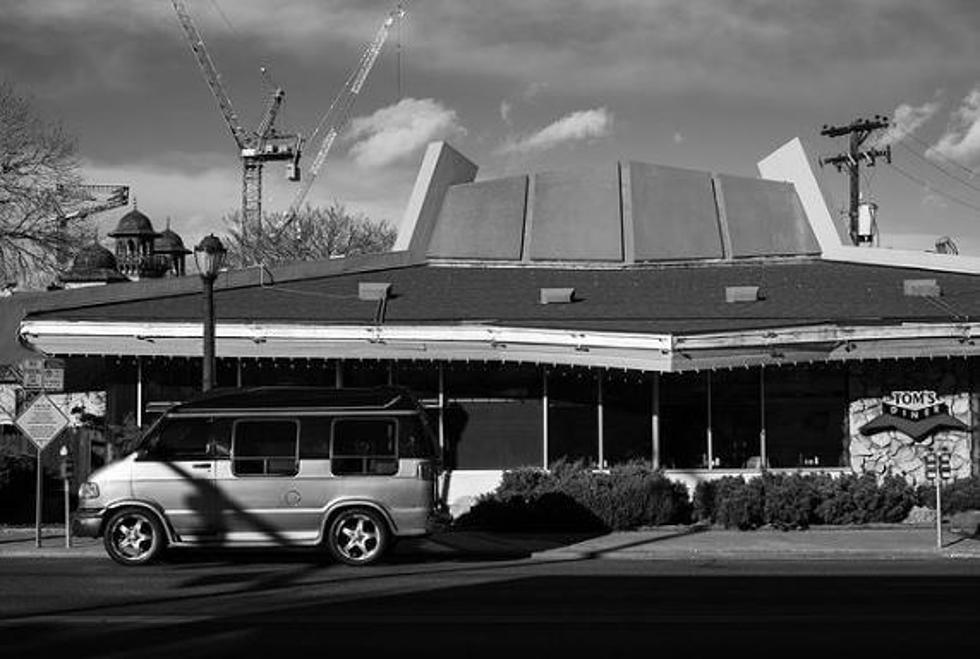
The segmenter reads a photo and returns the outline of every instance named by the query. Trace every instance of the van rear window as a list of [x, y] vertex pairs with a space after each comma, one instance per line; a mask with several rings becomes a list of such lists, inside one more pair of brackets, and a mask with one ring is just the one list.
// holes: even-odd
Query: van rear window
[[233, 473], [237, 475], [262, 475], [291, 476], [298, 473], [298, 424], [294, 421], [272, 420], [258, 420], [254, 421], [241, 421], [235, 424], [232, 452]]
[[334, 474], [343, 475], [391, 475], [396, 473], [398, 469], [397, 442], [397, 423], [392, 419], [339, 419], [334, 422], [332, 437], [331, 469]]

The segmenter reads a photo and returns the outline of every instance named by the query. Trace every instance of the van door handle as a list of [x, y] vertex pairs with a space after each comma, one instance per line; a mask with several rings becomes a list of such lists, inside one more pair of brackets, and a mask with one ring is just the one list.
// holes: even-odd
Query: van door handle
[[210, 463], [195, 463], [190, 466], [195, 469], [209, 469], [211, 465]]

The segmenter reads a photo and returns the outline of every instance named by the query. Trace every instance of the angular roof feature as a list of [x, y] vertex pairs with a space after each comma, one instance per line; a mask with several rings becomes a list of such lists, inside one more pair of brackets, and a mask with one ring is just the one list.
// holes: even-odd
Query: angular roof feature
[[449, 188], [444, 199], [427, 252], [428, 257], [456, 259], [470, 259], [479, 258], [517, 261], [521, 259], [524, 230], [528, 176], [519, 176], [453, 186]]
[[746, 257], [792, 255], [816, 255], [820, 253], [820, 249], [792, 184], [781, 182], [725, 175], [717, 175], [724, 214], [730, 238], [733, 258]]
[[623, 261], [622, 224], [620, 210], [620, 188], [617, 167], [604, 167], [584, 170], [548, 172], [534, 175], [531, 197], [530, 235], [531, 239], [529, 255], [532, 260], [564, 261], [568, 260]]
[[634, 260], [649, 261], [723, 258], [724, 253], [711, 175], [703, 172], [636, 162], [629, 162], [630, 205], [634, 238]]

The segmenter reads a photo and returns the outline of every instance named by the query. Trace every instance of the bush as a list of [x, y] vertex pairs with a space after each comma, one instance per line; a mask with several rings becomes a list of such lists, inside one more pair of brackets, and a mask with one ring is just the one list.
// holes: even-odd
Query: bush
[[[944, 514], [980, 509], [980, 477], [975, 476], [969, 478], [959, 479], [943, 485], [941, 493], [943, 510]], [[915, 492], [918, 505], [935, 509], [935, 487], [931, 485], [920, 485]]]
[[825, 477], [818, 487], [821, 500], [816, 509], [816, 516], [821, 523], [832, 525], [841, 525], [902, 522], [916, 503], [916, 496], [911, 486], [901, 476], [887, 476], [879, 483], [873, 474], [845, 474], [836, 479]]
[[757, 528], [763, 525], [765, 506], [763, 479], [756, 477], [746, 481], [739, 477], [724, 477], [717, 481], [715, 504], [715, 522], [722, 525], [726, 528], [736, 528], [742, 530], [748, 530]]
[[580, 462], [559, 461], [547, 472], [534, 468], [524, 468], [505, 472], [500, 485], [493, 493], [480, 497], [470, 511], [456, 521], [461, 526], [477, 525], [500, 530], [521, 530], [539, 528], [554, 530], [623, 530], [646, 526], [688, 522], [691, 515], [686, 486], [671, 481], [645, 463], [635, 462], [617, 466], [606, 472], [592, 470]]
[[808, 528], [815, 518], [815, 509], [819, 500], [817, 487], [812, 478], [802, 475], [766, 474], [762, 477], [764, 494], [764, 515], [765, 522], [778, 529], [784, 530]]

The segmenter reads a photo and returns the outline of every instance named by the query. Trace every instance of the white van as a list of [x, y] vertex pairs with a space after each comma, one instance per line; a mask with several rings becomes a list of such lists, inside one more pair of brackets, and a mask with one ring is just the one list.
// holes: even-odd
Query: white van
[[339, 562], [361, 566], [378, 561], [395, 538], [425, 535], [447, 517], [437, 495], [438, 450], [423, 409], [408, 391], [400, 388], [344, 389], [293, 387], [258, 387], [214, 391], [170, 408], [148, 429], [135, 452], [94, 472], [79, 489], [79, 507], [74, 516], [75, 534], [103, 538], [108, 555], [125, 566], [152, 562], [167, 546], [325, 546]]

